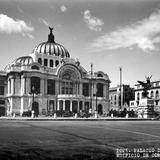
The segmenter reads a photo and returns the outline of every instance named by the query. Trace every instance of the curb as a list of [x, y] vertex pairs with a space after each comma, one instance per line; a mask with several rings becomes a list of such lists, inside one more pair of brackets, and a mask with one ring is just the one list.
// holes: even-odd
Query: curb
[[43, 117], [45, 118], [41, 117], [43, 118], [40, 117], [36, 118], [38, 117], [34, 118], [22, 117], [0, 117], [0, 120], [10, 120], [17, 121], [15, 120], [22, 121], [151, 121], [155, 120], [153, 121], [159, 121], [155, 118], [49, 118], [47, 117], [48, 118]]

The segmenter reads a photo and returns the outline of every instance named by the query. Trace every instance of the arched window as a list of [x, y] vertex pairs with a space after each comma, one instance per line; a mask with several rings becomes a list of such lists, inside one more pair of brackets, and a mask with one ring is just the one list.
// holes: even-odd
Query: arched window
[[73, 95], [79, 94], [80, 89], [79, 88], [79, 79], [78, 81], [76, 73], [72, 70], [65, 70], [61, 76], [61, 81], [60, 88], [61, 88], [60, 90], [61, 94], [75, 94]]
[[154, 97], [159, 98], [159, 91], [157, 89], [156, 94], [156, 96]]
[[137, 99], [139, 102], [140, 96], [139, 91], [137, 94]]
[[116, 94], [114, 97], [115, 102], [117, 99]]
[[53, 60], [50, 60], [50, 67], [53, 67]]
[[60, 65], [59, 64], [59, 61], [57, 59], [56, 61], [56, 66]]
[[44, 66], [48, 66], [48, 59], [44, 59]]
[[65, 73], [62, 78], [63, 79], [62, 86], [62, 91], [61, 89], [62, 93], [63, 94], [73, 94], [74, 87], [74, 83], [71, 78], [71, 74], [67, 73]]
[[151, 92], [151, 98], [155, 97], [154, 96], [154, 92], [152, 90]]
[[[141, 98], [144, 98], [143, 92], [142, 91]], [[148, 91], [147, 94], [148, 96]]]
[[103, 84], [102, 83], [98, 83], [97, 86], [97, 97], [103, 97]]
[[100, 73], [96, 76], [98, 77], [102, 77], [104, 76]]
[[41, 64], [42, 64], [42, 59], [40, 58], [38, 58], [38, 63]]
[[34, 70], [39, 70], [39, 67], [35, 65], [34, 65], [30, 68]]

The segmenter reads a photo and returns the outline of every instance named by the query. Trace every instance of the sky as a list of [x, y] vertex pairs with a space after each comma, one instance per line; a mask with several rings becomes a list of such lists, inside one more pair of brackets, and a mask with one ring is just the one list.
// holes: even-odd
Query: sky
[[54, 27], [53, 33], [54, 33], [56, 42], [63, 45], [69, 52], [72, 58], [78, 58], [82, 66], [88, 71], [90, 71], [91, 62], [93, 64], [93, 70], [98, 71], [100, 70], [108, 74], [111, 81], [111, 87], [118, 85], [120, 80], [120, 66], [122, 69], [122, 80], [124, 84], [128, 84], [132, 86], [139, 80], [145, 81], [145, 76], [153, 75], [151, 80], [160, 80], [160, 0], [33, 0], [0, 0], [0, 69], [3, 70], [7, 64], [12, 63], [16, 58], [30, 54], [35, 47], [40, 43], [46, 41], [49, 33], [48, 26]]

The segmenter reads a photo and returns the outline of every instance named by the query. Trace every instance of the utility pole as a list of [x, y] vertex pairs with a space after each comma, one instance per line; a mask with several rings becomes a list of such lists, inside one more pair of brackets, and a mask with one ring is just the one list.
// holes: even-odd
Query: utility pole
[[93, 63], [91, 63], [91, 74], [90, 87], [90, 108], [92, 108], [92, 86], [93, 72]]
[[120, 66], [120, 108], [118, 109], [121, 109], [123, 105], [123, 101], [122, 90], [122, 86], [123, 88], [122, 83], [122, 68]]

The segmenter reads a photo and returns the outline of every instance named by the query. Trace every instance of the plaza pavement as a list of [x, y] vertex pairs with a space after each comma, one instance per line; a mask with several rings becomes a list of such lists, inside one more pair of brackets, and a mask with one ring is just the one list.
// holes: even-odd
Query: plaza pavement
[[[17, 117], [10, 119], [6, 117], [1, 117], [0, 122], [0, 159], [5, 160], [15, 159], [18, 160], [24, 159], [25, 160], [34, 160], [57, 159], [62, 160], [67, 159], [74, 160], [81, 160], [86, 159], [92, 160], [121, 159], [117, 157], [117, 150], [121, 150], [126, 149], [133, 151], [132, 149], [147, 149], [151, 148], [160, 151], [160, 121], [150, 120], [138, 120], [134, 121], [121, 119], [121, 121], [109, 120], [95, 120], [91, 121], [83, 119], [85, 121], [72, 121], [73, 118], [59, 119], [61, 120], [56, 119], [56, 121], [51, 117], [43, 117], [43, 119], [37, 118], [31, 119], [25, 117], [23, 118]], [[139, 158], [142, 160], [147, 159], [160, 159], [160, 157], [154, 158], [150, 157], [148, 158]], [[134, 156], [133, 160], [140, 159], [135, 157]], [[128, 158], [120, 158], [123, 159], [130, 159]]]

